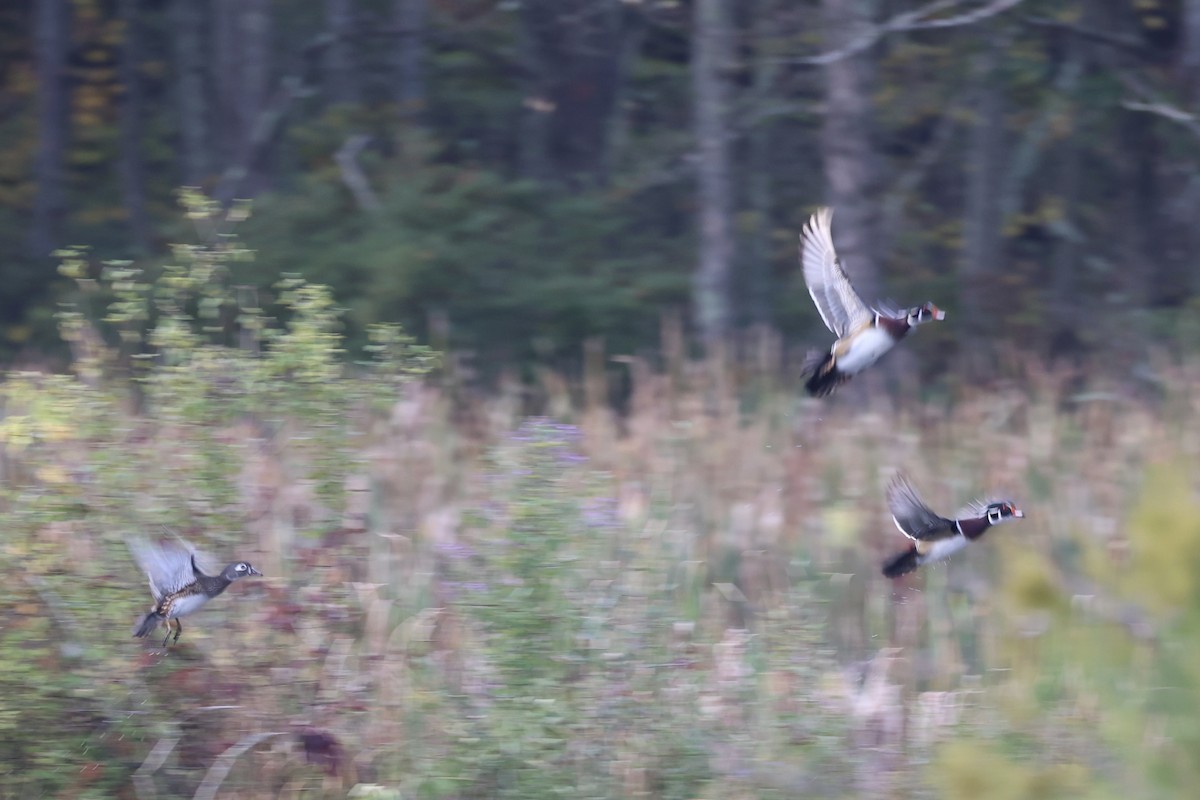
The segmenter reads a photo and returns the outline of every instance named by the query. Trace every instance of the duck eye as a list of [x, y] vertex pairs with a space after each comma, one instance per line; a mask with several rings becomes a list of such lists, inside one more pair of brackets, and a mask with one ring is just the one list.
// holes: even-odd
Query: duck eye
[[236, 566], [236, 571], [241, 572], [242, 572], [246, 571], [247, 567], [247, 565], [243, 563], [241, 563]]

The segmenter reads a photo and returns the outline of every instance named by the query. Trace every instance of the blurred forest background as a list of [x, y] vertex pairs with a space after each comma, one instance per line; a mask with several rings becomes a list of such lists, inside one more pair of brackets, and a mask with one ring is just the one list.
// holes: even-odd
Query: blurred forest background
[[[0, 353], [8, 366], [0, 399], [0, 797], [753, 798], [757, 797], [1190, 798], [1200, 775], [1200, 183], [1200, 0], [689, 0], [38, 0], [0, 5]], [[800, 280], [796, 234], [818, 204], [835, 206], [834, 240], [866, 298], [938, 302], [949, 314], [828, 402], [803, 397], [793, 367], [806, 349], [830, 342]], [[264, 572], [208, 605], [169, 652], [129, 637], [150, 599], [125, 537], [186, 536], [217, 562], [246, 558]], [[1004, 494], [1027, 513], [950, 561], [893, 584], [878, 564], [904, 543], [882, 507], [883, 486], [900, 469], [945, 513], [982, 494]]]
[[1191, 115], [1200, 94], [1200, 11], [1192, 0], [947, 0], [932, 3], [752, 0], [325, 0], [293, 4], [263, 0], [49, 0], [4, 4], [0, 62], [0, 333], [10, 356], [53, 343], [52, 310], [70, 287], [58, 279], [50, 253], [63, 246], [88, 245], [93, 257], [157, 261], [182, 235], [177, 188], [197, 186], [223, 204], [252, 198], [254, 211], [240, 234], [259, 257], [238, 269], [237, 283], [266, 292], [283, 271], [331, 285], [356, 342], [369, 322], [393, 321], [482, 365], [578, 357], [583, 340], [602, 336], [613, 353], [658, 347], [662, 313], [682, 313], [706, 341], [757, 325], [812, 336], [819, 322], [803, 289], [796, 258], [797, 231], [816, 204], [833, 205], [838, 246], [862, 294], [907, 304], [933, 298], [959, 318], [954, 335], [938, 330], [933, 366], [995, 333], [1043, 354], [1113, 347], [1095, 321], [1114, 320], [1136, 357], [1148, 339], [1177, 334], [1179, 310], [1197, 310], [1200, 123]]

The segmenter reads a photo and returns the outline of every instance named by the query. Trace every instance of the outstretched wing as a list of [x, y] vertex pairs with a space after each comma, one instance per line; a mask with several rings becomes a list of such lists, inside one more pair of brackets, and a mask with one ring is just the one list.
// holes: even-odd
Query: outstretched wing
[[803, 228], [801, 235], [801, 260], [804, 279], [810, 294], [826, 326], [840, 338], [873, 319], [873, 312], [866, 306], [850, 284], [834, 248], [831, 232], [832, 209], [824, 207], [817, 210]]
[[194, 581], [193, 552], [181, 543], [175, 542], [151, 542], [140, 539], [131, 539], [128, 543], [131, 553], [141, 569], [146, 573], [152, 594], [157, 602]]
[[897, 528], [909, 538], [919, 541], [927, 541], [941, 539], [958, 534], [954, 521], [939, 516], [923, 502], [910, 482], [902, 475], [897, 475], [887, 487], [887, 503]]

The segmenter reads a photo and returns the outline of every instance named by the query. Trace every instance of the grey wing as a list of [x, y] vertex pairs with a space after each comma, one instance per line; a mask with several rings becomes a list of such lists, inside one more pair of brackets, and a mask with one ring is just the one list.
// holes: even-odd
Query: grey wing
[[843, 269], [833, 244], [831, 232], [832, 209], [825, 207], [816, 210], [801, 232], [801, 258], [803, 275], [810, 294], [826, 326], [840, 338], [873, 319], [873, 313], [863, 302], [853, 288]]
[[903, 475], [897, 475], [889, 485], [887, 491], [887, 503], [897, 528], [908, 537], [915, 540], [935, 540], [955, 535], [957, 531], [954, 521], [938, 515], [923, 502], [912, 485]]
[[167, 596], [192, 582], [195, 578], [192, 560], [193, 552], [182, 544], [175, 542], [153, 542], [137, 539], [128, 541], [129, 548], [135, 560], [147, 576], [152, 594], [157, 603]]

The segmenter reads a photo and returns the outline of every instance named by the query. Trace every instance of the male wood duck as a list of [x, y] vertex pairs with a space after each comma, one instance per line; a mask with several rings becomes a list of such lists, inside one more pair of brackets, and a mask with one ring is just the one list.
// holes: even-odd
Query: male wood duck
[[882, 571], [886, 577], [894, 578], [912, 571], [924, 564], [944, 559], [981, 537], [991, 526], [1013, 519], [1024, 518], [1024, 513], [1009, 501], [974, 502], [952, 519], [939, 516], [923, 502], [909, 481], [902, 475], [897, 475], [887, 488], [887, 502], [897, 528], [914, 542], [909, 548], [895, 555], [884, 564]]
[[234, 581], [249, 576], [262, 576], [249, 562], [234, 562], [225, 567], [219, 575], [209, 576], [197, 566], [194, 552], [180, 542], [153, 543], [142, 541], [131, 541], [130, 548], [133, 556], [148, 577], [150, 587], [156, 606], [144, 616], [134, 632], [136, 638], [146, 637], [160, 624], [165, 624], [168, 633], [161, 644], [164, 648], [174, 631], [174, 641], [178, 641], [182, 631], [180, 618], [196, 611], [211, 599], [219, 595]]
[[944, 318], [945, 313], [931, 302], [903, 311], [873, 309], [866, 306], [852, 286], [835, 251], [831, 234], [832, 208], [817, 209], [803, 229], [801, 236], [801, 256], [803, 275], [810, 294], [826, 326], [838, 337], [828, 353], [813, 358], [805, 366], [803, 375], [812, 373], [805, 385], [812, 396], [828, 396], [841, 384], [873, 364], [919, 324]]

